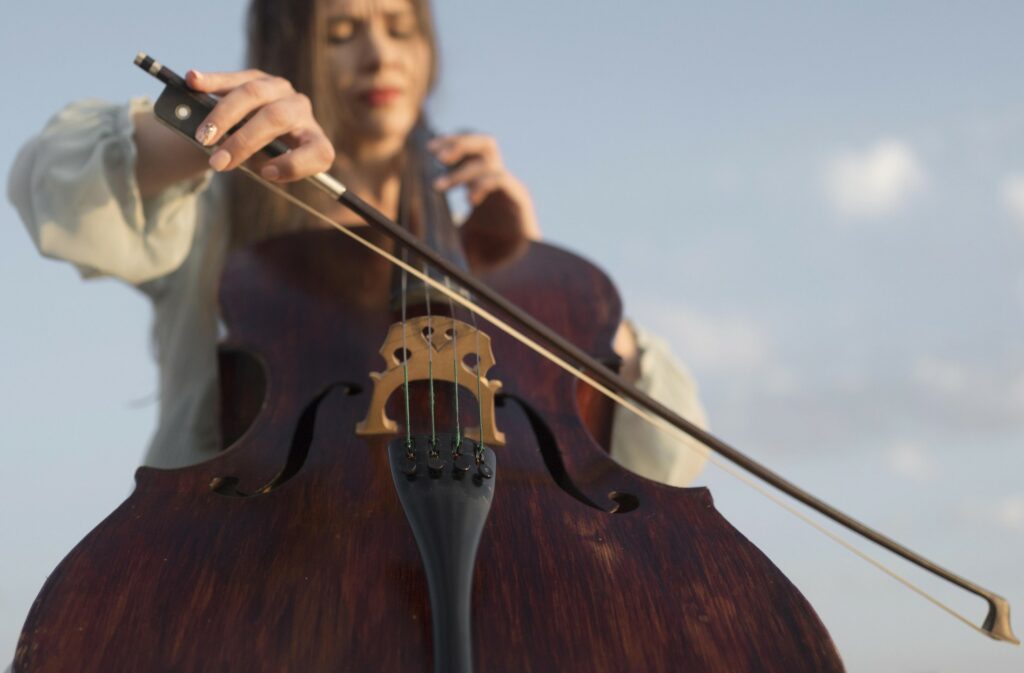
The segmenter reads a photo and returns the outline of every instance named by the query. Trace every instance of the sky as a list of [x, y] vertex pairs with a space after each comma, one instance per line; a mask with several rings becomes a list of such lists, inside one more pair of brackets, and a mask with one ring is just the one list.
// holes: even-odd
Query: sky
[[[697, 378], [713, 432], [814, 493], [1020, 606], [1024, 597], [1024, 343], [1024, 94], [1019, 36], [1024, 7], [1014, 2], [707, 3], [436, 0], [443, 79], [430, 108], [440, 130], [475, 129], [495, 135], [510, 169], [530, 187], [546, 237], [597, 262], [616, 280], [630, 317], [667, 340]], [[149, 308], [143, 295], [113, 280], [82, 282], [68, 265], [40, 259], [12, 207], [0, 202], [0, 353], [0, 450], [6, 467], [0, 518], [0, 657], [11, 657], [25, 614], [47, 574], [79, 539], [123, 500], [155, 421], [155, 370], [148, 348]], [[171, 8], [109, 0], [88, 3], [18, 3], [0, 27], [0, 56], [7, 65], [7, 93], [0, 101], [0, 164], [6, 173], [18, 148], [67, 102], [92, 96], [114, 101], [160, 92], [130, 61], [144, 49], [175, 69], [233, 69], [241, 64], [243, 2], [182, 0]], [[982, 638], [713, 467], [701, 477], [727, 519], [767, 553], [807, 596], [830, 630], [850, 671], [1020, 671], [1023, 650]], [[911, 576], [981, 622], [983, 604], [909, 570]]]

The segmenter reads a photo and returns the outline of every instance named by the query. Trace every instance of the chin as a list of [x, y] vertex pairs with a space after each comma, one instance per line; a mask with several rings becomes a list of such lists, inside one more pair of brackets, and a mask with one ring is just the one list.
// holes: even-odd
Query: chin
[[381, 140], [392, 138], [404, 140], [415, 125], [416, 117], [409, 114], [384, 113], [372, 115], [361, 124], [362, 135], [368, 139]]

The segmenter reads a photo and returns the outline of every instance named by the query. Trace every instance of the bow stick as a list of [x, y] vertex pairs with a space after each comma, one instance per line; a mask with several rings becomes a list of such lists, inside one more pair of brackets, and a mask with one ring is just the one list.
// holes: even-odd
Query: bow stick
[[[986, 601], [989, 612], [980, 627], [893, 573], [886, 571], [952, 614], [995, 640], [1019, 644], [1011, 628], [1009, 603], [1002, 597], [944, 568], [814, 496], [735, 448], [677, 414], [627, 382], [614, 372], [484, 284], [422, 244], [417, 238], [351, 192], [340, 182], [324, 172], [306, 179], [365, 220], [367, 224], [385, 233], [403, 249], [414, 254], [431, 266], [456, 281], [478, 298], [511, 318], [513, 326], [482, 307], [475, 301], [439, 282], [371, 243], [272, 184], [262, 180], [243, 167], [260, 182], [382, 255], [462, 305], [481, 314], [485, 319], [564, 369], [660, 427], [677, 430], [697, 440], [744, 470], [842, 526]], [[183, 78], [141, 51], [135, 58], [135, 64], [167, 85], [154, 107], [155, 116], [207, 153], [213, 151], [194, 140], [197, 128], [217, 103], [217, 98], [189, 89]], [[279, 156], [291, 149], [280, 140], [275, 140], [261, 151], [271, 156]]]

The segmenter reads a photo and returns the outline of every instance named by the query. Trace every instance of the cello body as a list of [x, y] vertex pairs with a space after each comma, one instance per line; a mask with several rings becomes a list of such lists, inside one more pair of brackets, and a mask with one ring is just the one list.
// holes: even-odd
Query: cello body
[[[392, 302], [394, 273], [385, 263], [333, 231], [310, 231], [269, 240], [231, 253], [221, 282], [221, 308], [228, 328], [225, 406], [226, 451], [206, 463], [175, 470], [139, 468], [131, 496], [81, 541], [48, 578], [25, 623], [14, 662], [15, 673], [135, 673], [434, 672], [434, 618], [422, 554], [398, 495], [387, 452], [393, 438], [357, 436], [353, 429], [367, 412], [371, 371], [379, 368], [381, 340], [397, 319]], [[497, 449], [492, 502], [470, 572], [472, 668], [480, 672], [641, 672], [841, 671], [843, 667], [827, 632], [807, 601], [772, 563], [715, 511], [708, 489], [668, 487], [634, 475], [611, 460], [583, 418], [577, 380], [502, 333], [490, 331], [501, 387], [495, 418], [508, 443]], [[534, 244], [518, 259], [482, 280], [594, 356], [613, 360], [610, 342], [621, 317], [620, 301], [608, 277], [591, 264], [547, 244]], [[450, 393], [438, 392], [438, 426], [454, 424]], [[415, 385], [412, 406], [414, 417], [428, 411], [422, 384]], [[402, 416], [397, 392], [389, 403], [393, 419]], [[469, 426], [476, 408], [467, 402], [460, 407]]]

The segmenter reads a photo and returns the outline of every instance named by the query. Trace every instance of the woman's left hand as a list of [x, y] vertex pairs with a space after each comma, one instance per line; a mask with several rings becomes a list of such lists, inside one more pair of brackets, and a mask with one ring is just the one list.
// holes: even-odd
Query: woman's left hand
[[440, 191], [446, 191], [459, 186], [464, 186], [473, 211], [462, 227], [462, 239], [471, 263], [474, 267], [491, 267], [514, 256], [525, 248], [529, 241], [540, 240], [541, 234], [530, 195], [524, 184], [510, 173], [504, 165], [495, 138], [486, 135], [472, 134], [457, 134], [434, 138], [427, 146], [439, 161], [450, 168], [450, 173], [436, 180], [434, 187]]

